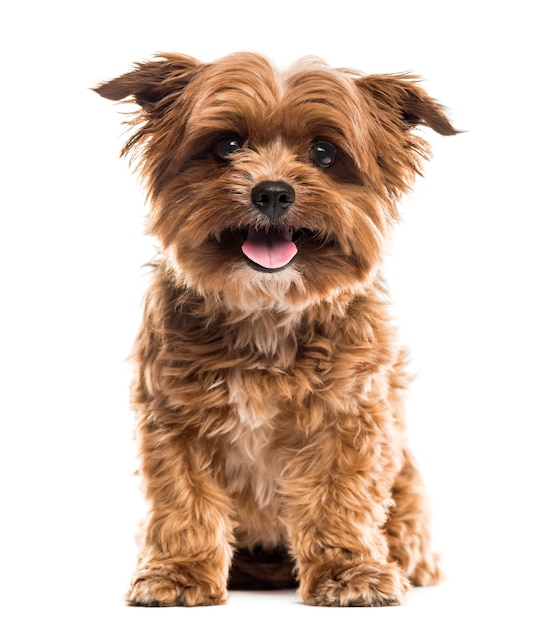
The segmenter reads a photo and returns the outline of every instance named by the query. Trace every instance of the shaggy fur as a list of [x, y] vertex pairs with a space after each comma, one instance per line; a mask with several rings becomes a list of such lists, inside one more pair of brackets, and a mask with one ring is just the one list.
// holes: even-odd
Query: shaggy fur
[[420, 478], [404, 439], [402, 396], [407, 384], [403, 352], [397, 345], [379, 269], [397, 213], [396, 202], [407, 191], [430, 149], [413, 128], [422, 124], [445, 136], [456, 133], [442, 109], [410, 75], [362, 75], [354, 71], [333, 69], [310, 57], [281, 74], [259, 55], [244, 53], [206, 64], [184, 55], [165, 54], [95, 89], [112, 101], [131, 97], [138, 106], [124, 153], [135, 157], [147, 186], [151, 207], [147, 231], [161, 244], [133, 357], [137, 368], [131, 396], [137, 413], [143, 477], [149, 508], [137, 570], [127, 600], [136, 605], [211, 605], [225, 602], [228, 587], [272, 588], [297, 584], [304, 603], [337, 606], [376, 606], [400, 603], [410, 585], [427, 585], [439, 580], [438, 564], [430, 549], [427, 515]]

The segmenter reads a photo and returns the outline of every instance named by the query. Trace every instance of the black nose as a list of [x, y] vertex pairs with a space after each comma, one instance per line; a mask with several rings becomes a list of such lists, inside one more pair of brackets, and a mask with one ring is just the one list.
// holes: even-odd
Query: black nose
[[295, 191], [291, 186], [283, 181], [263, 181], [255, 186], [252, 190], [251, 195], [252, 201], [259, 211], [271, 218], [273, 220], [280, 218], [289, 210], [295, 199]]

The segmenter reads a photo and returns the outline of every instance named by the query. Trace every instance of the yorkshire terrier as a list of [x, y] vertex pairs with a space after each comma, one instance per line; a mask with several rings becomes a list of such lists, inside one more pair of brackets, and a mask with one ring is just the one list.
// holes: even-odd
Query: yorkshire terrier
[[380, 269], [392, 227], [398, 218], [397, 201], [409, 188], [430, 150], [426, 140], [414, 131], [419, 124], [446, 136], [456, 133], [442, 106], [428, 96], [413, 75], [366, 75], [347, 69], [333, 69], [314, 57], [301, 60], [283, 74], [258, 54], [238, 53], [208, 64], [185, 55], [167, 54], [137, 65], [134, 70], [95, 88], [100, 95], [112, 100], [130, 99], [138, 106], [131, 120], [133, 131], [122, 152], [137, 160], [151, 203], [147, 228], [160, 247], [134, 352], [136, 374], [132, 389], [148, 514], [143, 528], [138, 566], [127, 599], [130, 604], [156, 606], [222, 604], [229, 588], [278, 588], [298, 585], [301, 599], [310, 605], [373, 606], [400, 604], [410, 586], [434, 584], [440, 577], [436, 556], [431, 552], [427, 509], [421, 479], [404, 437], [403, 394], [408, 384], [405, 353], [397, 344]]

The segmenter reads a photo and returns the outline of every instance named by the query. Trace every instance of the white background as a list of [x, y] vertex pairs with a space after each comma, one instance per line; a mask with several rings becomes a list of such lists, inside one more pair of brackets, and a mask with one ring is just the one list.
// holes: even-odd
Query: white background
[[[89, 2], [5, 2], [1, 11], [0, 249], [1, 259], [1, 406], [0, 621], [5, 624], [28, 624], [50, 618], [60, 624], [186, 624], [207, 618], [223, 623], [322, 621], [371, 624], [486, 623], [498, 616], [520, 625], [539, 624], [537, 512], [538, 331], [537, 68], [537, 21], [530, 1], [357, 1], [185, 2], [96, 0]], [[388, 276], [404, 341], [412, 347], [413, 368], [418, 374], [409, 401], [410, 438], [433, 500], [435, 545], [443, 553], [447, 582], [436, 588], [412, 591], [404, 607], [380, 609], [318, 609], [302, 606], [293, 593], [233, 594], [228, 606], [200, 609], [136, 609], [125, 607], [122, 600], [135, 562], [134, 532], [143, 508], [133, 473], [136, 463], [128, 401], [129, 367], [126, 361], [138, 323], [146, 273], [141, 266], [153, 256], [152, 243], [143, 237], [144, 195], [126, 163], [117, 159], [121, 144], [121, 110], [88, 89], [98, 82], [129, 70], [131, 63], [161, 51], [180, 51], [207, 61], [243, 49], [261, 51], [282, 67], [305, 54], [319, 55], [332, 64], [376, 72], [414, 71], [424, 76], [427, 90], [449, 108], [454, 125], [469, 132], [453, 138], [431, 137], [435, 155], [411, 197], [403, 203], [403, 216], [388, 264]]]

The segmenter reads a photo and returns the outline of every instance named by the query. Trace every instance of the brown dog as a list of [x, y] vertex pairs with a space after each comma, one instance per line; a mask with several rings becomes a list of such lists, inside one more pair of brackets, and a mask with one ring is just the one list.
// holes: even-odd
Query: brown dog
[[400, 603], [410, 584], [423, 585], [438, 581], [440, 571], [430, 550], [427, 517], [420, 477], [404, 441], [402, 394], [407, 385], [403, 351], [397, 346], [379, 271], [401, 194], [407, 191], [429, 150], [426, 142], [412, 131], [423, 124], [446, 136], [456, 133], [440, 105], [430, 98], [410, 75], [364, 75], [348, 70], [334, 70], [315, 58], [304, 59], [282, 75], [259, 55], [244, 53], [206, 64], [186, 56], [166, 54], [96, 88], [97, 93], [116, 101], [132, 96], [141, 109], [132, 121], [134, 132], [123, 151], [137, 156], [152, 204], [148, 230], [161, 243], [135, 351], [137, 372], [133, 387], [146, 495], [149, 505], [138, 569], [128, 596], [129, 603], [145, 605], [203, 605], [224, 603], [229, 586], [276, 587], [298, 583], [300, 595], [306, 604], [375, 606]]

